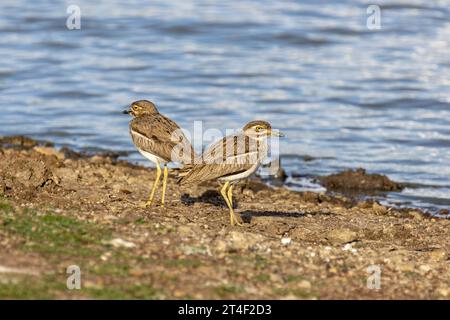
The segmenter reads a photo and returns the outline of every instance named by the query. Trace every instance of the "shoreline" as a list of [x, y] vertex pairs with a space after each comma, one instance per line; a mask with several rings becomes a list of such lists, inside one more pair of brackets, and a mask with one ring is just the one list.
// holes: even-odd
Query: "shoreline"
[[[344, 298], [367, 299], [409, 298], [413, 299], [450, 298], [449, 252], [450, 220], [423, 215], [419, 209], [391, 209], [371, 200], [358, 201], [344, 196], [290, 191], [284, 187], [272, 188], [257, 180], [242, 181], [236, 188], [237, 211], [245, 222], [243, 227], [229, 227], [228, 213], [214, 182], [181, 188], [175, 184], [174, 172], [170, 171], [166, 209], [159, 206], [144, 209], [140, 207], [151, 186], [155, 171], [116, 158], [112, 155], [75, 156], [76, 152], [68, 150], [56, 150], [50, 145], [36, 145], [28, 138], [19, 148], [0, 147], [0, 244], [0, 298], [23, 298], [25, 288], [27, 298], [151, 298], [162, 299], [201, 298], [284, 299], [335, 299]], [[81, 290], [70, 291], [65, 288], [66, 266], [77, 264], [84, 275]], [[370, 289], [366, 286], [367, 268], [374, 265], [382, 268], [381, 289]]]
[[[396, 209], [402, 211], [420, 211], [425, 217], [442, 218], [446, 219], [450, 217], [450, 210], [436, 208], [430, 209], [426, 209], [419, 206], [411, 206], [393, 205], [388, 203], [384, 204], [380, 203], [381, 198], [386, 198], [388, 193], [393, 192], [400, 192], [406, 188], [431, 187], [414, 183], [406, 183], [391, 180], [388, 176], [378, 173], [369, 173], [363, 168], [359, 168], [347, 169], [326, 175], [318, 176], [311, 176], [312, 182], [326, 191], [300, 190], [285, 185], [285, 182], [289, 177], [282, 165], [274, 176], [265, 176], [256, 174], [249, 178], [252, 181], [264, 183], [267, 187], [284, 188], [294, 192], [319, 194], [334, 198], [339, 198], [352, 203], [368, 201], [372, 203], [375, 202], [388, 208]], [[56, 143], [46, 140], [38, 140], [22, 135], [15, 136], [0, 136], [0, 149], [31, 150], [36, 147], [54, 148], [53, 153], [58, 154], [66, 159], [78, 160], [83, 158], [102, 157], [109, 158], [112, 163], [118, 162], [127, 163], [133, 166], [141, 166], [150, 170], [154, 169], [141, 164], [149, 162], [146, 159], [141, 162], [131, 162], [127, 157], [131, 154], [127, 151], [116, 151], [105, 149], [99, 149], [87, 148], [80, 150], [75, 150], [65, 146], [56, 147]], [[311, 156], [303, 155], [307, 162], [315, 158]], [[174, 172], [178, 172], [179, 168], [169, 168]]]

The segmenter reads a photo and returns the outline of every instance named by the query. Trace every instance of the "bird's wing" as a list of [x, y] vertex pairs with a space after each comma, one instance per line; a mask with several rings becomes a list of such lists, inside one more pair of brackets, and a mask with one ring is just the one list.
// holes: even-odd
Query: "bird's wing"
[[192, 163], [195, 156], [194, 150], [190, 142], [186, 137], [180, 128], [175, 122], [160, 114], [152, 116], [144, 116], [133, 119], [130, 123], [130, 132], [134, 144], [140, 149], [155, 155], [167, 161], [183, 163]]
[[258, 141], [242, 134], [225, 137], [212, 145], [203, 153], [202, 157], [203, 163], [193, 165], [188, 172], [184, 171], [180, 175], [179, 183], [184, 184], [210, 180], [236, 174], [247, 171], [261, 160], [260, 150]]

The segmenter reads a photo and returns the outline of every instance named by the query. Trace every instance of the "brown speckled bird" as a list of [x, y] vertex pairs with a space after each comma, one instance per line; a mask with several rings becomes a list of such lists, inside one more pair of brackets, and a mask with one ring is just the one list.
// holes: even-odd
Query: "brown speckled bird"
[[185, 136], [178, 125], [170, 119], [159, 113], [154, 103], [146, 100], [140, 100], [132, 103], [129, 108], [122, 113], [133, 115], [134, 119], [130, 121], [129, 128], [133, 143], [141, 154], [156, 165], [157, 172], [155, 180], [148, 199], [145, 205], [146, 207], [152, 204], [155, 192], [158, 186], [161, 174], [161, 169], [160, 165], [164, 165], [163, 180], [163, 186], [161, 203], [164, 208], [165, 195], [167, 184], [168, 171], [167, 162], [175, 162], [183, 164], [192, 164], [195, 158], [195, 152], [190, 142]]
[[244, 126], [242, 132], [227, 136], [213, 144], [205, 150], [202, 156], [203, 163], [194, 165], [180, 173], [178, 183], [182, 184], [197, 183], [214, 179], [224, 184], [221, 188], [220, 192], [229, 208], [231, 225], [237, 224], [242, 225], [233, 209], [232, 190], [233, 184], [240, 180], [248, 177], [256, 171], [260, 165], [262, 160], [267, 157], [268, 147], [267, 137], [272, 136], [284, 136], [277, 131], [272, 131], [271, 125], [265, 121], [258, 120], [250, 122]]

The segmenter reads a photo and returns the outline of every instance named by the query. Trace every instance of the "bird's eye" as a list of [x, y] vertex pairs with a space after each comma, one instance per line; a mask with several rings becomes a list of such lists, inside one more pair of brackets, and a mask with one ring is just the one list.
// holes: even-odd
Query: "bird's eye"
[[255, 131], [258, 132], [260, 132], [262, 129], [262, 127], [258, 126], [256, 128], [255, 126]]
[[137, 111], [141, 109], [142, 109], [142, 108], [136, 105], [133, 105], [132, 108], [133, 110]]

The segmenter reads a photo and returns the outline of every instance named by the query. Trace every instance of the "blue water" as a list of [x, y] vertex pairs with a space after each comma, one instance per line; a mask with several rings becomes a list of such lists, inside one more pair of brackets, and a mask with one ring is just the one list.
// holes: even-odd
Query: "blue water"
[[[289, 187], [299, 190], [313, 188], [310, 178], [350, 168], [363, 167], [369, 171], [386, 174], [394, 180], [420, 185], [387, 196], [384, 201], [391, 204], [422, 207], [431, 210], [450, 207], [450, 1], [381, 1], [381, 30], [368, 30], [366, 10], [371, 1], [287, 1], [246, 0], [236, 1], [86, 1], [49, 1], [1, 0], [0, 8], [0, 135], [23, 134], [75, 148], [95, 148], [131, 151], [131, 160], [142, 160], [131, 145], [127, 127], [128, 118], [119, 113], [130, 101], [143, 98], [154, 100], [162, 111], [189, 130], [194, 120], [203, 120], [203, 128], [236, 128], [255, 118], [266, 119], [288, 135], [281, 144], [282, 163], [292, 177], [288, 180]], [[81, 8], [81, 30], [66, 29], [67, 8], [72, 3]], [[312, 156], [315, 160], [304, 162], [303, 155]]]

